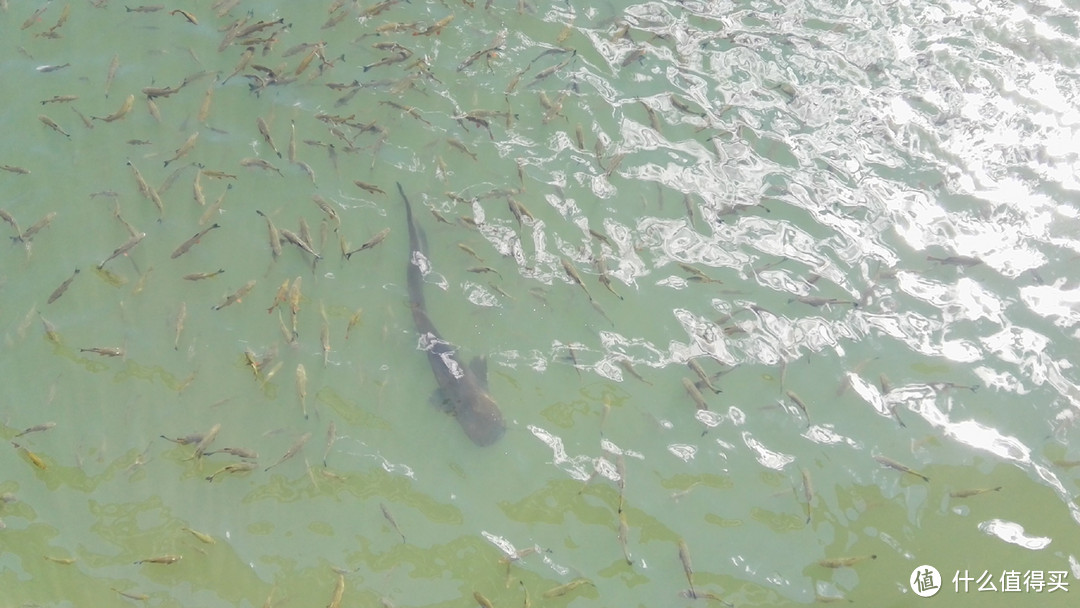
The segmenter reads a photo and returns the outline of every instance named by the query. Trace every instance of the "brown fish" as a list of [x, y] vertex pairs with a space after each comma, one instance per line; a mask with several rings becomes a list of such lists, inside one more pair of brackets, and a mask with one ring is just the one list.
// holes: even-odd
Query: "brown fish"
[[92, 117], [96, 120], [101, 120], [105, 122], [112, 122], [123, 119], [130, 111], [133, 106], [135, 97], [132, 93], [128, 96], [117, 111], [105, 117]]
[[257, 282], [253, 279], [248, 281], [245, 285], [241, 287], [235, 292], [229, 296], [219, 305], [212, 307], [213, 310], [219, 310], [232, 304], [242, 301], [242, 298], [248, 294]]
[[216, 223], [199, 232], [176, 248], [172, 253], [170, 257], [174, 259], [186, 253], [193, 245], [197, 243], [208, 233], [212, 230], [221, 227]]
[[50, 304], [59, 299], [64, 294], [80, 271], [80, 269], [76, 268], [73, 274], [54, 290], [48, 299], [46, 304]]

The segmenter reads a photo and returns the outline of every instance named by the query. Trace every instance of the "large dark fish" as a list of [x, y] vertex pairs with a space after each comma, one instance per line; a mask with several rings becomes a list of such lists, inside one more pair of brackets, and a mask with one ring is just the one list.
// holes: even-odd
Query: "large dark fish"
[[505, 432], [505, 425], [501, 413], [493, 399], [487, 392], [486, 363], [484, 359], [474, 358], [467, 367], [459, 363], [455, 347], [443, 339], [428, 316], [423, 295], [423, 282], [421, 270], [412, 258], [418, 253], [426, 256], [426, 240], [422, 232], [415, 226], [409, 201], [400, 183], [398, 189], [405, 203], [411, 252], [407, 270], [407, 285], [414, 322], [421, 337], [420, 342], [427, 355], [439, 388], [436, 394], [437, 403], [455, 416], [469, 438], [478, 445], [485, 446], [495, 443]]

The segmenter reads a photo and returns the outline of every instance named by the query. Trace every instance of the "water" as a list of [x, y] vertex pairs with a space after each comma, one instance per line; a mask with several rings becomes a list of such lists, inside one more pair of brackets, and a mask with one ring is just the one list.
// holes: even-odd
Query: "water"
[[[1, 207], [25, 230], [53, 211], [52, 223], [0, 254], [0, 326], [3, 332], [0, 434], [22, 447], [4, 451], [0, 491], [0, 598], [5, 606], [113, 605], [122, 591], [155, 606], [256, 606], [329, 602], [344, 571], [343, 605], [462, 606], [480, 593], [495, 604], [651, 606], [727, 602], [737, 606], [806, 604], [840, 598], [877, 606], [915, 603], [907, 578], [922, 563], [939, 568], [949, 605], [1066, 605], [1079, 576], [1074, 429], [1080, 398], [1076, 370], [1077, 147], [1077, 6], [1025, 3], [653, 3], [586, 6], [495, 3], [489, 8], [416, 0], [367, 18], [351, 3], [333, 13], [292, 3], [241, 3], [222, 16], [207, 2], [185, 4], [199, 25], [166, 11], [134, 12], [115, 2], [70, 3], [70, 18], [46, 37], [66, 5], [4, 2], [0, 99], [4, 141]], [[509, 428], [495, 446], [479, 448], [428, 399], [436, 385], [418, 343], [403, 282], [409, 247], [396, 182], [402, 182], [428, 238], [427, 302], [434, 323], [465, 357], [487, 356], [490, 386]], [[1070, 592], [954, 592], [952, 576], [970, 575], [1062, 571]], [[293, 232], [305, 220], [324, 259], [317, 263], [290, 243], [275, 261], [259, 211]], [[260, 453], [255, 471], [213, 473], [241, 459], [166, 442], [221, 425], [208, 451], [237, 446]], [[283, 20], [219, 51], [225, 27], [249, 13], [248, 22]], [[280, 284], [302, 278], [295, 339], [289, 302], [271, 307]], [[207, 207], [225, 198], [201, 226], [193, 162], [236, 178], [199, 177]], [[684, 385], [699, 380], [686, 361], [698, 362], [721, 393], [700, 385], [701, 411]], [[99, 270], [94, 269], [132, 235], [114, 212], [146, 238]], [[161, 195], [162, 213], [139, 191], [129, 160]], [[169, 257], [179, 245], [213, 221], [221, 224], [178, 258]], [[149, 109], [143, 87], [175, 87], [187, 84]], [[336, 250], [358, 248], [388, 227], [386, 241], [343, 260]], [[682, 539], [692, 560], [695, 601], [678, 554]], [[265, 471], [307, 432], [312, 435], [295, 457]], [[341, 218], [340, 229], [310, 199], [322, 195]], [[238, 303], [212, 310], [252, 279], [256, 285]], [[580, 578], [590, 583], [548, 599], [544, 592]], [[246, 45], [254, 45], [250, 63], [225, 83]], [[295, 377], [300, 364], [307, 376], [305, 419]], [[374, 36], [379, 25], [416, 22], [414, 29]], [[130, 94], [134, 107], [118, 121], [80, 119], [117, 114]], [[264, 119], [282, 159], [260, 135], [255, 119]], [[322, 41], [322, 58], [288, 49]], [[287, 159], [293, 124], [296, 155], [315, 175]], [[281, 172], [240, 165], [245, 158], [266, 160]], [[439, 34], [411, 35], [453, 15]], [[22, 430], [48, 422], [56, 427], [15, 438]], [[219, 276], [192, 282], [182, 276], [220, 270]], [[195, 146], [164, 168], [196, 131]], [[564, 261], [580, 275], [588, 294], [564, 271]], [[132, 563], [175, 554], [175, 564]], [[121, 358], [81, 349], [122, 348]], [[79, 268], [63, 296], [46, 301]], [[515, 218], [507, 194], [528, 212]], [[821, 563], [863, 557], [839, 569]]]

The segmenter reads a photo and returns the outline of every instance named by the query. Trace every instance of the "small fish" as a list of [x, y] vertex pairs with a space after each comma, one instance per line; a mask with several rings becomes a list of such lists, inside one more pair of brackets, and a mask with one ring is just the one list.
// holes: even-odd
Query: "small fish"
[[678, 544], [678, 555], [688, 581], [692, 595], [696, 595], [694, 588], [692, 579], [693, 575], [693, 569], [687, 545], [683, 539], [679, 539]]
[[583, 585], [588, 584], [592, 585], [593, 583], [587, 579], [583, 578], [578, 578], [570, 582], [550, 589], [544, 592], [542, 596], [547, 599], [563, 596], [577, 588]]
[[323, 461], [324, 467], [326, 467], [329, 452], [337, 439], [335, 422], [332, 420], [328, 426], [327, 432], [326, 447], [324, 452]]
[[191, 135], [187, 139], [175, 152], [174, 156], [164, 162], [164, 166], [167, 167], [169, 163], [173, 162], [189, 153], [194, 146], [199, 135], [198, 130]]
[[474, 591], [474, 598], [477, 602], [480, 608], [494, 608], [490, 600], [483, 595], [479, 591]]
[[92, 347], [90, 348], [80, 348], [79, 352], [89, 352], [97, 354], [101, 356], [116, 357], [121, 357], [125, 355], [124, 349], [119, 347]]
[[412, 36], [428, 36], [432, 34], [441, 34], [442, 29], [454, 20], [455, 16], [453, 15], [449, 15], [430, 26], [422, 31], [414, 32]]
[[179, 308], [175, 323], [174, 349], [178, 351], [178, 345], [181, 334], [183, 330], [187, 312], [186, 309], [186, 302], [182, 301]]
[[256, 282], [253, 278], [231, 295], [226, 298], [222, 303], [212, 308], [214, 310], [219, 310], [232, 304], [242, 301], [242, 298], [248, 294], [255, 285]]
[[448, 145], [460, 151], [470, 157], [475, 161], [479, 160], [478, 159], [477, 155], [466, 147], [464, 143], [454, 138], [449, 138], [447, 141]]
[[340, 217], [336, 211], [324, 198], [317, 194], [312, 197], [313, 202], [332, 220], [333, 220], [337, 227], [340, 227], [341, 223]]
[[347, 340], [352, 329], [354, 327], [360, 322], [362, 316], [363, 308], [358, 308], [355, 312], [350, 318], [346, 328], [345, 339]]
[[620, 359], [618, 362], [619, 367], [633, 377], [642, 382], [651, 386], [653, 384], [647, 380], [636, 371], [629, 360], [625, 359]]
[[110, 123], [124, 118], [129, 113], [133, 106], [135, 97], [132, 93], [128, 96], [117, 111], [105, 117], [92, 117], [96, 120], [101, 120]]
[[346, 259], [350, 259], [353, 254], [372, 248], [378, 245], [387, 237], [391, 230], [389, 227], [383, 229], [369, 240], [356, 249], [345, 254]]
[[384, 190], [374, 185], [363, 182], [358, 180], [354, 180], [354, 184], [358, 187], [368, 192], [375, 194], [386, 194]]
[[940, 264], [967, 267], [971, 267], [979, 265], [983, 263], [981, 259], [968, 256], [949, 256], [945, 257], [927, 256], [926, 260], [936, 262]]
[[51, 103], [64, 103], [74, 101], [79, 99], [79, 96], [75, 95], [58, 95], [51, 98], [40, 101], [41, 105], [45, 105]]
[[877, 555], [863, 555], [865, 556], [860, 556], [840, 558], [828, 558], [817, 561], [818, 565], [828, 568], [833, 568], [850, 567], [863, 561], [877, 559]]
[[580, 275], [567, 258], [564, 257], [560, 258], [561, 264], [565, 272], [570, 279], [581, 287], [585, 292], [591, 302], [593, 298], [584, 283]]
[[76, 268], [73, 274], [54, 290], [48, 299], [46, 304], [51, 304], [62, 296], [67, 290], [80, 271], [80, 269]]
[[382, 503], [380, 503], [380, 507], [383, 515], [385, 519], [389, 522], [392, 527], [402, 538], [403, 544], [406, 542], [406, 538], [399, 528], [397, 523], [394, 518], [390, 513], [387, 507]]
[[332, 599], [326, 608], [340, 608], [341, 602], [345, 588], [345, 580], [344, 573], [338, 571], [338, 578], [333, 592]]
[[147, 233], [139, 233], [129, 238], [130, 239], [113, 251], [114, 252], [97, 266], [98, 270], [103, 269], [108, 262], [118, 257], [127, 253], [144, 239]]
[[252, 167], [259, 168], [264, 170], [276, 172], [278, 175], [283, 177], [283, 173], [276, 167], [267, 161], [259, 158], [253, 158], [250, 157], [241, 159], [240, 164], [245, 167]]
[[791, 390], [786, 391], [786, 396], [796, 405], [806, 418], [809, 426], [810, 421], [808, 411], [804, 401], [796, 394]]
[[210, 444], [214, 441], [219, 433], [221, 427], [221, 423], [216, 423], [208, 430], [196, 444], [193, 455], [184, 460], [200, 459], [205, 453]]
[[181, 560], [183, 556], [177, 555], [164, 555], [140, 560], [133, 563], [136, 564], [140, 564], [147, 563], [169, 565], [173, 564]]
[[216, 223], [202, 230], [177, 247], [172, 253], [170, 257], [174, 259], [186, 253], [193, 245], [197, 243], [208, 233], [212, 230], [221, 227]]
[[238, 473], [252, 471], [257, 467], [254, 462], [236, 462], [225, 466], [205, 478], [206, 480], [211, 482], [219, 475], [226, 473]]
[[70, 137], [70, 134], [60, 127], [57, 123], [47, 116], [42, 114], [37, 117], [41, 122], [50, 128], [66, 137]]
[[966, 498], [992, 492], [997, 492], [1001, 490], [1003, 486], [996, 486], [998, 487], [988, 488], [968, 489], [962, 490], [950, 491], [949, 495], [953, 498]]
[[114, 80], [119, 67], [119, 55], [114, 55], [110, 62], [106, 77], [104, 84], [104, 90], [106, 99], [109, 95], [109, 91]]
[[811, 520], [811, 506], [814, 496], [814, 492], [809, 473], [806, 469], [800, 467], [801, 476], [802, 476], [804, 496], [806, 503], [806, 513], [807, 511], [806, 523], [809, 524]]
[[298, 439], [285, 453], [278, 461], [264, 469], [264, 471], [268, 471], [296, 455], [300, 451], [311, 436], [311, 432], [307, 432]]
[[469, 272], [480, 274], [485, 273], [493, 273], [497, 275], [501, 279], [501, 274], [496, 270], [488, 266], [475, 266], [467, 269], [468, 273]]
[[202, 532], [197, 531], [186, 527], [180, 530], [185, 531], [192, 535], [201, 542], [205, 544], [216, 544], [216, 540], [211, 536]]
[[[230, 79], [238, 74], [245, 69], [253, 57], [256, 49], [252, 46], [248, 46], [242, 54], [240, 59], [233, 72], [222, 81], [222, 85], [226, 84]], [[235, 36], [239, 38], [243, 36]]]
[[878, 463], [882, 465], [904, 473], [907, 473], [921, 478], [927, 482], [931, 481], [928, 477], [898, 462], [883, 456], [874, 456], [874, 458]]
[[306, 370], [302, 363], [299, 363], [296, 368], [296, 386], [297, 394], [301, 404], [303, 414], [305, 419], [308, 419], [308, 415], [306, 407], [307, 389], [307, 377]]
[[21, 234], [17, 237], [13, 237], [14, 240], [25, 243], [30, 241], [34, 235], [50, 225], [57, 215], [57, 212], [49, 212], [37, 222], [28, 228]]
[[704, 385], [715, 393], [720, 393], [721, 391], [712, 384], [708, 376], [698, 362], [693, 359], [689, 359], [687, 362], [688, 367], [698, 375]]
[[45, 423], [26, 428], [21, 432], [15, 435], [14, 437], [17, 438], [31, 433], [48, 431], [56, 426], [56, 422], [49, 422]]
[[71, 66], [71, 63], [63, 63], [65, 64], [53, 65], [45, 65], [39, 66], [35, 69], [40, 73], [48, 73], [60, 70]]
[[708, 406], [702, 394], [701, 393], [690, 379], [683, 377], [682, 380], [682, 384], [684, 388], [696, 405], [698, 410], [708, 410]]
[[145, 601], [150, 599], [150, 596], [146, 594], [129, 592], [122, 591], [116, 588], [109, 588], [114, 591], [123, 597], [137, 601]]
[[189, 12], [181, 9], [175, 9], [168, 14], [172, 15], [176, 15], [178, 14], [184, 17], [190, 24], [194, 25], [198, 25], [198, 21], [196, 17]]
[[243, 459], [256, 460], [258, 459], [258, 454], [256, 451], [244, 448], [229, 447], [225, 447], [221, 449], [211, 452], [206, 452], [205, 455], [210, 455], [218, 453], [226, 453]]
[[75, 558], [63, 558], [44, 555], [43, 558], [51, 562], [63, 565], [69, 565], [73, 564], [78, 560]]
[[188, 274], [181, 277], [185, 280], [192, 281], [197, 281], [214, 277], [219, 275], [225, 272], [224, 268], [219, 270], [210, 272], [196, 273]]
[[281, 228], [279, 232], [282, 238], [317, 259], [322, 259], [321, 255], [314, 251], [309, 243], [299, 235], [287, 229]]
[[277, 156], [281, 159], [282, 155], [278, 150], [272, 138], [268, 125], [261, 117], [257, 117], [256, 121], [257, 127], [263, 138]]

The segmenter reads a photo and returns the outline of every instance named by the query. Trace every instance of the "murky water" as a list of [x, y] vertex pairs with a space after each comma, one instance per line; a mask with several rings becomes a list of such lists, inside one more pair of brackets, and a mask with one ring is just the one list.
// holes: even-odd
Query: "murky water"
[[[487, 597], [494, 606], [794, 605], [835, 600], [882, 606], [917, 602], [907, 579], [923, 563], [940, 569], [948, 605], [1069, 605], [1080, 573], [1077, 492], [1077, 304], [1080, 9], [1054, 3], [875, 3], [661, 2], [597, 5], [428, 2], [340, 3], [194, 2], [154, 9], [108, 2], [2, 3], [0, 202], [10, 243], [0, 253], [0, 432], [13, 446], [0, 452], [0, 602], [4, 605], [282, 606], [332, 602], [342, 582], [341, 606], [467, 606]], [[488, 387], [508, 427], [496, 444], [480, 448], [430, 398], [437, 385], [412, 319], [405, 280], [409, 249], [400, 182], [427, 237], [425, 293], [430, 319], [464, 362], [486, 356]], [[1060, 577], [1070, 590], [1000, 592], [1010, 571]], [[999, 591], [953, 591], [956, 572], [990, 575]], [[320, 253], [317, 259], [286, 238], [274, 257], [266, 219]], [[166, 441], [196, 434], [213, 440], [179, 445]]]

